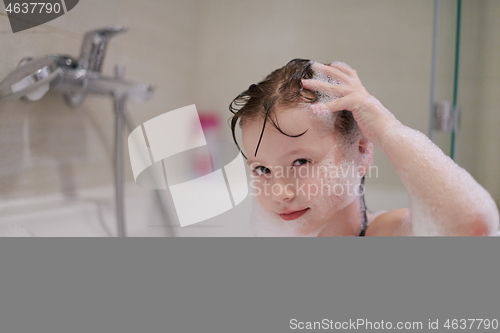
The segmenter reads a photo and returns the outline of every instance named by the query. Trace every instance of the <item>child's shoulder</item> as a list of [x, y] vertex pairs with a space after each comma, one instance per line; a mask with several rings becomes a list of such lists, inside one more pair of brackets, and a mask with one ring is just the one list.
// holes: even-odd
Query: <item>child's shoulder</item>
[[367, 229], [366, 236], [406, 236], [410, 235], [411, 231], [411, 221], [409, 218], [409, 208], [403, 208], [401, 209], [397, 209], [384, 212], [376, 216], [369, 224]]

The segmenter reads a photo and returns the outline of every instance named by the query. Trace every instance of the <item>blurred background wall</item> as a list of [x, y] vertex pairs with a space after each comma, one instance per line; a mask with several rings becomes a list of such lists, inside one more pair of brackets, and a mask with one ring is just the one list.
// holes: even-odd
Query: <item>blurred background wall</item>
[[[322, 62], [343, 61], [355, 68], [368, 91], [376, 97], [404, 124], [428, 134], [433, 14], [433, 1], [369, 0], [275, 0], [271, 1], [187, 0], [152, 1], [118, 0], [81, 0], [76, 8], [60, 18], [29, 30], [12, 34], [4, 8], [0, 12], [0, 79], [14, 69], [21, 58], [56, 53], [78, 57], [83, 35], [86, 31], [110, 25], [127, 25], [130, 32], [111, 39], [102, 72], [112, 76], [114, 64], [126, 64], [126, 79], [152, 83], [157, 87], [153, 99], [143, 104], [127, 104], [128, 113], [136, 125], [171, 110], [195, 103], [199, 111], [204, 110], [219, 113], [224, 123], [222, 134], [224, 140], [231, 141], [229, 127], [225, 124], [230, 115], [227, 107], [235, 96], [293, 58], [307, 58]], [[66, 191], [70, 195], [79, 189], [112, 185], [113, 112], [111, 99], [90, 96], [79, 109], [70, 109], [58, 94], [50, 93], [35, 104], [17, 101], [0, 106], [0, 200], [12, 200]], [[496, 22], [500, 14], [500, 2], [493, 0], [464, 0], [463, 15], [459, 104], [463, 109], [461, 129], [458, 138], [457, 162], [465, 168], [500, 202], [500, 176], [497, 171], [500, 160], [498, 152], [500, 116], [500, 25]], [[438, 85], [438, 98], [451, 100], [453, 65], [455, 2], [442, 0]], [[378, 167], [378, 178], [367, 179], [368, 190], [392, 193], [394, 199], [379, 201], [380, 195], [368, 196], [368, 205], [378, 209], [393, 209], [405, 203], [404, 189], [388, 159], [378, 150], [374, 164]], [[130, 167], [126, 162], [127, 182], [133, 183]], [[443, 143], [442, 149], [449, 155], [447, 143]]]
[[[78, 58], [84, 32], [110, 25], [127, 25], [130, 29], [128, 33], [117, 36], [109, 43], [102, 73], [112, 77], [115, 64], [126, 64], [126, 79], [152, 83], [156, 86], [155, 98], [143, 104], [127, 103], [127, 110], [137, 125], [159, 114], [193, 103], [196, 95], [194, 85], [199, 51], [199, 4], [195, 1], [108, 1], [82, 0], [74, 10], [51, 22], [13, 35], [4, 11], [0, 17], [0, 47], [2, 54], [0, 61], [0, 78], [4, 77], [14, 69], [21, 58], [28, 56], [41, 56], [49, 54], [67, 54]], [[114, 112], [111, 98], [89, 96], [80, 108], [74, 109], [66, 105], [60, 94], [50, 93], [40, 101], [31, 103], [16, 101], [0, 106], [0, 197], [11, 199], [55, 193], [66, 187], [65, 182], [74, 182], [72, 186], [78, 189], [88, 187], [101, 186], [113, 183], [112, 152], [113, 146]], [[133, 181], [127, 155], [126, 159], [127, 181]], [[66, 175], [57, 167], [65, 164]]]

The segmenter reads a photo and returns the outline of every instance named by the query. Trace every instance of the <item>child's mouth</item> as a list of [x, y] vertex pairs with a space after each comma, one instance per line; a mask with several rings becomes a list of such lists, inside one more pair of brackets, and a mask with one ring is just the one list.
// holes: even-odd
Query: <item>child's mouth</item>
[[286, 214], [278, 214], [282, 217], [281, 218], [287, 221], [296, 219], [300, 217], [304, 214], [310, 209], [308, 208], [302, 210], [293, 212]]

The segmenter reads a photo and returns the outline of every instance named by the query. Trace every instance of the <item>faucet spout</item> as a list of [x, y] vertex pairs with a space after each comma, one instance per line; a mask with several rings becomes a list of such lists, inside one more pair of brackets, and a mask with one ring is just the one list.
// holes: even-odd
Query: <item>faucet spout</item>
[[7, 76], [4, 80], [0, 82], [0, 100], [4, 101], [28, 96], [30, 100], [38, 100], [49, 90], [49, 86], [54, 82], [58, 81], [62, 73], [61, 71], [53, 59], [49, 57], [43, 57], [35, 59], [27, 58], [21, 62], [19, 67]]
[[118, 34], [128, 31], [128, 28], [123, 26], [112, 26], [90, 31], [85, 34], [78, 63], [78, 68], [97, 72], [101, 72], [101, 66], [103, 62], [108, 42], [110, 38]]

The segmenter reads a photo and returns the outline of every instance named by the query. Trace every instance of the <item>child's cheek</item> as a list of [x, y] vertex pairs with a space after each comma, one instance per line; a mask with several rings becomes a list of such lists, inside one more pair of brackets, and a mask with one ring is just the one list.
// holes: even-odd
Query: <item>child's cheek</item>
[[342, 209], [354, 200], [356, 196], [354, 189], [355, 185], [358, 184], [360, 179], [352, 173], [355, 164], [346, 160], [336, 164], [333, 158], [325, 158], [318, 166], [319, 171], [314, 179], [314, 185], [310, 185], [314, 190], [310, 192], [310, 199], [318, 211], [325, 216], [330, 215]]
[[302, 202], [307, 202], [313, 205], [320, 199], [322, 194], [321, 187], [321, 178], [317, 176], [312, 176], [304, 178], [296, 178], [296, 189], [297, 197], [301, 197], [300, 198]]
[[263, 198], [267, 196], [269, 196], [269, 190], [268, 190], [270, 183], [269, 185], [269, 180], [263, 176], [254, 176], [251, 180], [251, 193], [252, 195], [257, 197], [258, 198]]
[[272, 213], [270, 205], [270, 200], [272, 199], [264, 194], [260, 194], [262, 195], [257, 196], [257, 199], [259, 203], [267, 212]]

